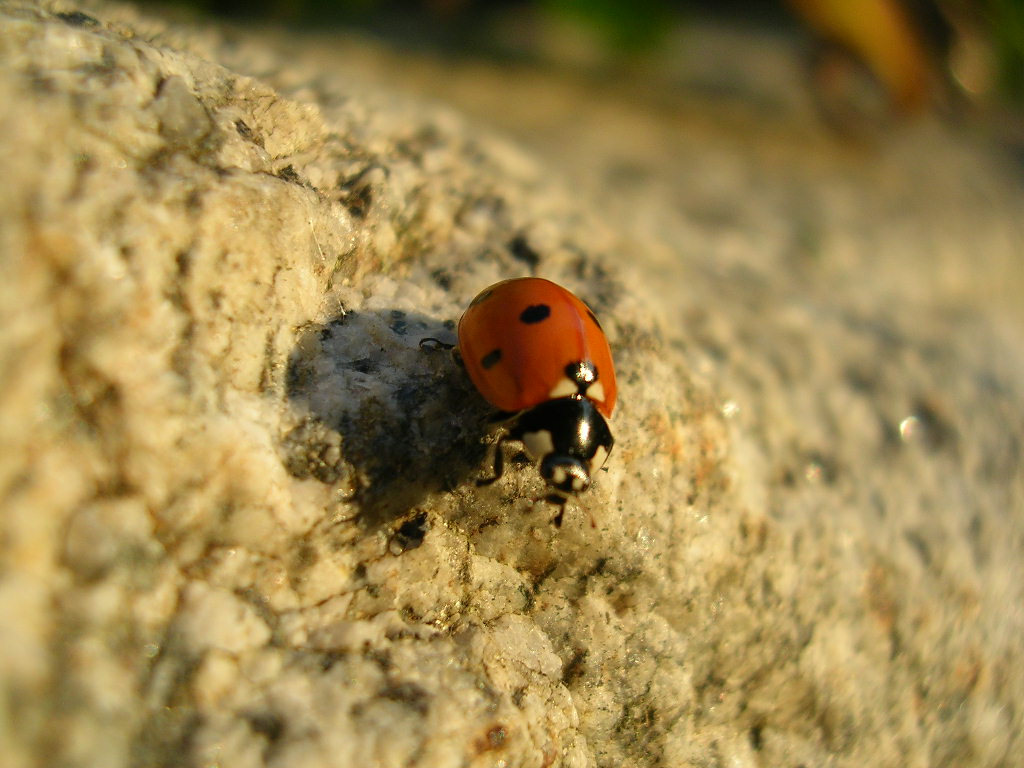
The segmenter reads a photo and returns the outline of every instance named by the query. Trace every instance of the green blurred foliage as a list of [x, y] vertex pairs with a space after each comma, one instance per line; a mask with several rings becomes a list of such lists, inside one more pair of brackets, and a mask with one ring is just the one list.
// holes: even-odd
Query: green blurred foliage
[[997, 63], [1000, 92], [1018, 102], [1024, 102], [1024, 0], [989, 0], [987, 19]]
[[650, 49], [661, 41], [673, 22], [678, 18], [682, 3], [662, 0], [540, 0], [541, 8], [554, 16], [573, 20], [596, 30], [606, 42], [614, 48], [627, 52], [637, 52]]

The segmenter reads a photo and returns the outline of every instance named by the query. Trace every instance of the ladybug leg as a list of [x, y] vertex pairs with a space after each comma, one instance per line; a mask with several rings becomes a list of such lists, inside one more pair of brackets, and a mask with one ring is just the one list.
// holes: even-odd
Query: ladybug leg
[[518, 414], [516, 412], [504, 411], [497, 411], [492, 414], [486, 420], [488, 424], [496, 424], [506, 422]]
[[556, 494], [550, 494], [545, 497], [545, 501], [557, 505], [558, 509], [556, 513], [551, 520], [552, 524], [554, 524], [556, 528], [560, 528], [562, 524], [566, 505], [568, 500], [566, 497]]
[[494, 476], [489, 478], [480, 478], [476, 481], [477, 487], [487, 486], [492, 484], [498, 480], [502, 476], [504, 469], [504, 446], [506, 442], [512, 438], [508, 435], [503, 435], [498, 441], [495, 447], [495, 453], [493, 466], [494, 472]]

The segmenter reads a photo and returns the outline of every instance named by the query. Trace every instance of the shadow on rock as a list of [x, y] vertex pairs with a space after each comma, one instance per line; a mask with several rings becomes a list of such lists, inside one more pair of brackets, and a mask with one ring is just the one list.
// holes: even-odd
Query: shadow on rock
[[454, 325], [398, 310], [352, 311], [325, 324], [314, 324], [303, 330], [289, 360], [288, 395], [296, 409], [308, 417], [284, 438], [285, 462], [290, 473], [296, 477], [352, 487], [362, 523], [371, 527], [389, 524], [420, 503], [428, 493], [457, 486], [480, 468], [487, 448], [480, 440], [489, 410], [450, 353], [434, 345], [419, 345], [425, 337], [454, 342]]

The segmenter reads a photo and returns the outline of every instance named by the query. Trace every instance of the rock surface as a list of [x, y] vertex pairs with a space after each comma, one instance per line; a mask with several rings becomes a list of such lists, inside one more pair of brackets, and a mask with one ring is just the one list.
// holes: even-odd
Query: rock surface
[[[1019, 338], [1024, 209], [1020, 174], [994, 146], [931, 122], [900, 129], [871, 147], [851, 147], [819, 131], [794, 82], [759, 103], [680, 86], [695, 65], [684, 60], [676, 84], [638, 89], [550, 72], [416, 58], [344, 36], [318, 40], [169, 26], [124, 7], [7, 2], [0, 5], [0, 324], [0, 739], [10, 768], [33, 766], [1006, 766], [1024, 751], [1024, 482], [1021, 478], [1024, 360]], [[579, 291], [601, 316], [617, 355], [621, 396], [609, 469], [556, 530], [532, 470], [515, 464], [499, 484], [478, 489], [488, 412], [447, 354], [418, 345], [422, 337], [453, 339], [453, 322], [477, 290], [498, 279], [536, 272]]]

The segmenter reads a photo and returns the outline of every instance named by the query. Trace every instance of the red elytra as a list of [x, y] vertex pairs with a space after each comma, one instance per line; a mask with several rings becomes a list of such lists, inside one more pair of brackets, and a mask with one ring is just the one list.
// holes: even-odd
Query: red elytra
[[595, 315], [585, 303], [568, 290], [546, 279], [529, 277], [506, 280], [483, 290], [471, 303], [461, 318], [458, 329], [458, 348], [471, 380], [484, 398], [501, 411], [518, 412], [560, 397], [587, 397], [605, 417], [611, 417], [617, 393], [614, 367], [607, 339]]

